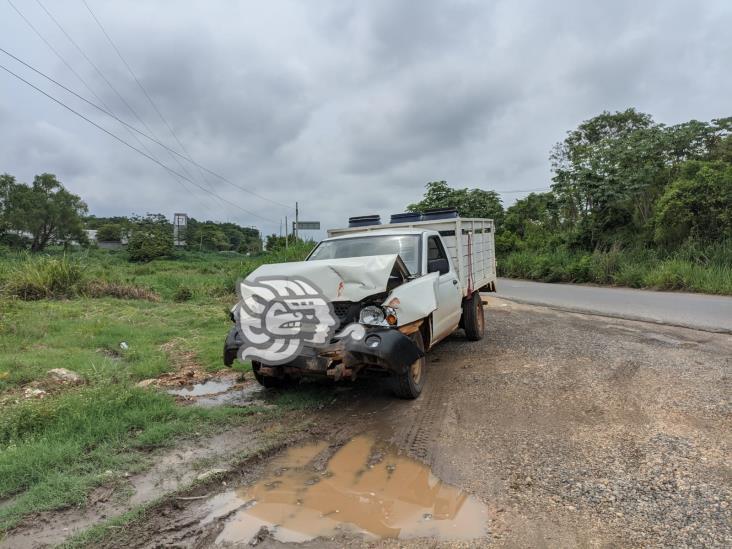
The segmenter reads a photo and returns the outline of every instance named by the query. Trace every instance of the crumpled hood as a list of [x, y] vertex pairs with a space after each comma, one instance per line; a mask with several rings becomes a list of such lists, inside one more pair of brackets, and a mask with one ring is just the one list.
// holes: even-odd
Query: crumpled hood
[[262, 265], [245, 278], [248, 282], [254, 282], [260, 278], [278, 278], [285, 280], [295, 277], [301, 277], [314, 284], [320, 289], [325, 297], [332, 301], [358, 301], [375, 294], [386, 291], [388, 280], [398, 256], [397, 254], [293, 262]]

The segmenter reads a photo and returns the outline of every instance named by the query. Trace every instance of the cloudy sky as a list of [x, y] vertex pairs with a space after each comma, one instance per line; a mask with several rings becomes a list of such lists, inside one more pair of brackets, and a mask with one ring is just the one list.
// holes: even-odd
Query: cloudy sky
[[[0, 69], [0, 170], [27, 182], [40, 172], [54, 172], [70, 190], [82, 196], [96, 215], [181, 211], [200, 219], [228, 220], [274, 232], [297, 199], [303, 220], [320, 220], [325, 227], [342, 226], [350, 215], [397, 213], [421, 196], [425, 182], [445, 178], [451, 185], [499, 190], [506, 206], [529, 191], [550, 185], [549, 151], [572, 127], [601, 111], [636, 107], [668, 125], [693, 118], [704, 120], [732, 114], [732, 1], [519, 1], [404, 0], [136, 1], [86, 0], [161, 113], [194, 161], [273, 202], [261, 199], [201, 171], [142, 137], [143, 147], [126, 128], [0, 53], [0, 63], [122, 138], [195, 182], [179, 179]], [[63, 62], [5, 0], [0, 0], [0, 46], [92, 101], [105, 103], [118, 117], [181, 152], [180, 146], [124, 65], [81, 0], [11, 0], [14, 5], [59, 54]]]

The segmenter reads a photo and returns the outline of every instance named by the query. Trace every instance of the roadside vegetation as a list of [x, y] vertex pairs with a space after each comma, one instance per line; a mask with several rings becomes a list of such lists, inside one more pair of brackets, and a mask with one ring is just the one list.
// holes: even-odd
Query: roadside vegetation
[[582, 282], [668, 290], [679, 290], [732, 295], [732, 117], [704, 122], [694, 120], [672, 126], [656, 123], [650, 115], [631, 110], [603, 113], [582, 123], [554, 148], [550, 156], [553, 174], [551, 191], [530, 194], [504, 210], [499, 194], [491, 190], [451, 188], [445, 181], [430, 182], [422, 201], [406, 206], [411, 212], [440, 207], [455, 207], [462, 216], [493, 218], [496, 222], [497, 267], [500, 275], [551, 282]]
[[[49, 249], [43, 254], [0, 252], [0, 467], [0, 534], [30, 513], [83, 504], [93, 487], [113, 482], [146, 466], [151, 449], [174, 444], [177, 437], [251, 420], [253, 409], [224, 406], [205, 408], [179, 405], [172, 396], [153, 388], [138, 387], [136, 383], [179, 368], [182, 361], [195, 363], [197, 368], [210, 373], [222, 369], [221, 352], [224, 337], [229, 328], [228, 309], [236, 301], [235, 282], [263, 263], [303, 258], [310, 247], [303, 243], [251, 257], [235, 254], [178, 252], [175, 257], [142, 263], [130, 262], [127, 253], [95, 250], [67, 253], [60, 249]], [[284, 411], [321, 401], [317, 392], [283, 396], [277, 408]], [[50, 378], [49, 369], [64, 368], [80, 376], [78, 382], [59, 382]], [[249, 364], [234, 365], [242, 373], [249, 370]]]

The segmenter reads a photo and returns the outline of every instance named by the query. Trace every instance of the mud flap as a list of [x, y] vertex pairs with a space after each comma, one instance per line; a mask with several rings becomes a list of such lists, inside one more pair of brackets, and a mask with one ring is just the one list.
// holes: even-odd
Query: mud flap
[[415, 345], [414, 341], [408, 336], [395, 329], [369, 331], [362, 340], [349, 339], [345, 345], [345, 351], [344, 364], [349, 368], [358, 364], [377, 365], [395, 373], [402, 373], [418, 359], [424, 356], [424, 352]]
[[223, 361], [225, 366], [232, 366], [238, 355], [238, 350], [242, 343], [242, 341], [239, 333], [237, 327], [232, 327], [227, 336], [225, 341], [223, 353]]

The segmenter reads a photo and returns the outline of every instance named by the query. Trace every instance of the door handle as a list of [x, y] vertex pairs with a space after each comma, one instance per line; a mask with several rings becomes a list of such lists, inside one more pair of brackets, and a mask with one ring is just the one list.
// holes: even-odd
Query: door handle
[[455, 285], [459, 284], [458, 283], [457, 279], [453, 279], [452, 283]]

